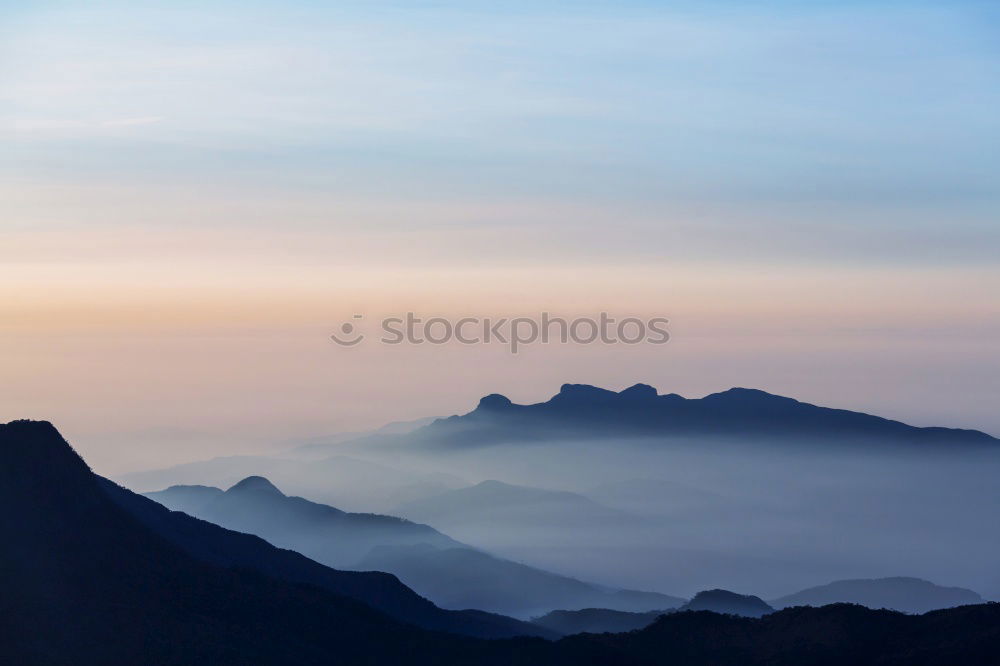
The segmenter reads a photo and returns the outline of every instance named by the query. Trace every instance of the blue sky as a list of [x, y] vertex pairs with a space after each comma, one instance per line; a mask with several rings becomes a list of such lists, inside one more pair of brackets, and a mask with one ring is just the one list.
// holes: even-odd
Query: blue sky
[[357, 196], [484, 201], [495, 198], [564, 201], [665, 215], [686, 211], [738, 224], [766, 225], [794, 234], [803, 224], [830, 245], [791, 248], [789, 259], [846, 255], [857, 239], [842, 230], [854, 225], [913, 233], [911, 238], [866, 258], [917, 262], [990, 260], [982, 241], [995, 242], [1000, 94], [996, 13], [970, 3], [590, 3], [542, 3], [293, 3], [45, 4], [15, 11], [3, 34], [3, 118], [10, 149], [4, 163], [26, 180], [101, 179], [118, 184], [219, 182], [302, 194], [341, 191]]

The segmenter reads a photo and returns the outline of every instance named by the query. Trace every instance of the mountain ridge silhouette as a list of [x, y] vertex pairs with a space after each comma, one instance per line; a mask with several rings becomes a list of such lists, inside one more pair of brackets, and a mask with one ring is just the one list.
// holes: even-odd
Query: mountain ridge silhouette
[[776, 608], [795, 606], [820, 606], [836, 603], [855, 603], [871, 608], [880, 608], [918, 614], [947, 607], [976, 604], [985, 601], [978, 593], [966, 588], [941, 586], [926, 580], [913, 577], [898, 576], [882, 578], [837, 580], [823, 585], [810, 587], [768, 602]]
[[676, 610], [680, 612], [689, 611], [711, 611], [716, 613], [749, 617], [760, 617], [776, 610], [757, 596], [741, 594], [721, 589], [713, 589], [699, 592], [689, 601]]
[[675, 393], [660, 394], [651, 385], [639, 383], [618, 392], [585, 384], [563, 384], [558, 393], [544, 402], [519, 405], [500, 393], [484, 396], [471, 412], [439, 419], [410, 433], [389, 438], [372, 436], [377, 440], [450, 446], [494, 444], [504, 442], [613, 437], [691, 437], [702, 436], [781, 439], [808, 437], [826, 440], [844, 439], [900, 443], [986, 445], [999, 444], [1000, 440], [978, 430], [940, 427], [920, 427], [862, 412], [820, 406], [757, 389], [736, 387], [699, 398], [686, 398]]
[[[386, 515], [346, 513], [330, 506], [283, 494], [277, 487], [264, 477], [256, 476], [239, 481], [226, 491], [209, 487], [195, 487], [203, 501], [192, 502], [186, 493], [193, 488], [180, 485], [143, 495], [173, 509], [184, 505], [188, 514], [227, 528], [259, 536], [276, 545], [298, 551], [321, 563], [341, 569], [387, 571], [399, 577], [408, 586], [444, 608], [473, 608], [524, 617], [546, 610], [602, 603], [627, 610], [675, 607], [685, 600], [655, 593], [624, 590], [612, 591], [600, 586], [491, 555], [449, 537], [422, 523]], [[533, 491], [547, 497], [578, 497], [572, 494], [534, 489], [487, 481], [475, 487]], [[344, 555], [345, 543], [361, 538], [365, 542]]]

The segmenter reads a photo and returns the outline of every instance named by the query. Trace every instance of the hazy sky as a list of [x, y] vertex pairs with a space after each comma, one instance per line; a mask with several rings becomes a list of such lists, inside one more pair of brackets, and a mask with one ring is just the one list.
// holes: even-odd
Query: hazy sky
[[[925, 424], [972, 426], [1000, 434], [1000, 222], [1000, 12], [992, 2], [537, 2], [0, 2], [0, 419], [46, 418], [55, 422], [103, 472], [279, 445], [286, 439], [470, 409], [481, 394], [497, 391], [523, 401], [543, 400], [567, 380], [620, 388], [642, 380], [692, 397], [740, 384]], [[326, 336], [353, 314], [535, 315], [542, 309], [569, 316], [599, 313], [670, 317], [673, 340], [667, 346], [531, 348], [514, 358], [499, 347], [336, 347]]]

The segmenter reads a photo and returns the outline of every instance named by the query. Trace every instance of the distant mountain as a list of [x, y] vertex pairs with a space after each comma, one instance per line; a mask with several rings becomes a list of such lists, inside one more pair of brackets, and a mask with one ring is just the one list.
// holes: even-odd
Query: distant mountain
[[618, 633], [638, 630], [650, 625], [659, 617], [670, 610], [639, 612], [631, 612], [619, 611], [602, 608], [588, 608], [579, 610], [557, 610], [540, 617], [532, 618], [532, 623], [564, 635], [583, 633]]
[[386, 434], [404, 434], [425, 426], [439, 419], [440, 417], [432, 416], [403, 421], [395, 421], [385, 424], [374, 432]]
[[842, 580], [804, 590], [772, 601], [771, 605], [777, 608], [796, 606], [820, 606], [843, 602], [856, 604], [875, 609], [883, 608], [902, 612], [920, 614], [933, 610], [964, 605], [984, 603], [982, 597], [974, 591], [957, 587], [943, 587], [922, 579], [907, 577], [891, 577], [889, 578]]
[[711, 611], [716, 613], [752, 617], [760, 617], [776, 610], [758, 597], [751, 595], [743, 595], [719, 589], [700, 592], [688, 602], [680, 607], [677, 611]]
[[174, 512], [152, 500], [133, 493], [101, 477], [95, 477], [99, 487], [116, 504], [158, 536], [199, 560], [222, 567], [253, 571], [284, 581], [315, 586], [365, 603], [395, 618], [424, 628], [490, 638], [538, 634], [536, 628], [514, 619], [476, 610], [443, 610], [404, 585], [394, 576], [377, 572], [340, 571], [320, 564], [296, 552], [275, 547], [258, 536], [225, 529], [214, 524], [179, 512]]
[[463, 546], [430, 527], [391, 516], [345, 512], [333, 507], [286, 495], [264, 477], [252, 476], [242, 480], [224, 492], [216, 488], [177, 486], [145, 495], [174, 510], [182, 510], [191, 515], [227, 528], [257, 535], [278, 546], [292, 549], [329, 566], [344, 568], [352, 567], [375, 546], [428, 544], [437, 548]]
[[[251, 475], [268, 476], [279, 480], [286, 476], [300, 475], [308, 465], [319, 466], [316, 462], [311, 463], [275, 457], [248, 455], [220, 457], [176, 465], [170, 467], [134, 472], [118, 476], [114, 480], [132, 489], [142, 492], [158, 490], [173, 485], [203, 485], [219, 487], [228, 487]], [[349, 474], [363, 474], [369, 478], [374, 471], [366, 461], [338, 460], [338, 469], [343, 469]]]
[[374, 430], [366, 432], [346, 432], [324, 437], [313, 437], [306, 440], [300, 440], [290, 453], [294, 456], [306, 459], [321, 459], [340, 453], [343, 443], [369, 435], [382, 435], [405, 434], [434, 422], [441, 417], [425, 417], [411, 420], [390, 422]]
[[196, 517], [199, 511], [207, 504], [221, 496], [224, 491], [216, 487], [200, 485], [176, 485], [162, 491], [147, 493], [142, 493], [146, 496], [157, 501], [173, 511], [180, 511]]
[[578, 525], [596, 526], [612, 521], [620, 522], [632, 519], [627, 513], [601, 505], [584, 496], [570, 492], [552, 490], [509, 484], [494, 480], [488, 480], [475, 485], [446, 492], [400, 505], [393, 511], [405, 517], [445, 528], [472, 523], [481, 526], [488, 526], [497, 523], [513, 524], [522, 527], [551, 524], [567, 527]]
[[125, 474], [114, 479], [131, 489], [143, 492], [154, 491], [177, 485], [199, 485], [227, 488], [249, 476], [264, 476], [292, 494], [305, 496], [349, 510], [370, 510], [383, 511], [403, 502], [434, 495], [466, 485], [467, 481], [446, 473], [417, 473], [397, 469], [391, 466], [348, 456], [338, 455], [315, 460], [299, 460], [261, 456], [233, 456], [189, 463], [166, 468]]
[[294, 550], [329, 566], [359, 570], [385, 571], [400, 577], [405, 584], [439, 605], [454, 609], [474, 608], [526, 617], [556, 608], [574, 608], [597, 604], [629, 610], [673, 607], [684, 600], [650, 592], [612, 590], [481, 553], [425, 525], [389, 516], [348, 513], [300, 498], [286, 496], [266, 478], [255, 476], [246, 478], [224, 492], [214, 488], [178, 486], [145, 495], [172, 509], [184, 504], [188, 514], [234, 530], [260, 536], [275, 545]]
[[678, 607], [684, 599], [656, 593], [609, 589], [500, 558], [469, 548], [436, 549], [429, 546], [378, 547], [359, 563], [358, 568], [391, 572], [420, 594], [447, 608], [466, 608], [473, 607], [522, 618], [537, 616], [557, 608], [574, 609], [598, 606], [617, 610], [636, 611]]
[[996, 445], [998, 440], [980, 431], [935, 427], [918, 427], [863, 413], [817, 406], [754, 389], [734, 388], [698, 399], [688, 399], [676, 394], [659, 395], [655, 388], [641, 383], [617, 392], [586, 385], [564, 384], [557, 395], [545, 402], [526, 405], [515, 404], [504, 396], [495, 394], [484, 397], [472, 412], [439, 420], [393, 440], [380, 440], [432, 446], [471, 446], [528, 441], [633, 437], [691, 437], [700, 436], [780, 439], [787, 438], [813, 438], [825, 440], [876, 441], [886, 443]]

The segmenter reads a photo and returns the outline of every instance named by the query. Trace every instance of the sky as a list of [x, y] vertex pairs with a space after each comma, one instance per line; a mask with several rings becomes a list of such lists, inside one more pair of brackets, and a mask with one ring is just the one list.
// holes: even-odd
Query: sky
[[[110, 473], [229, 453], [279, 449], [298, 438], [471, 409], [481, 395], [498, 391], [524, 402], [544, 400], [566, 381], [622, 388], [640, 381], [692, 397], [746, 385], [827, 405], [859, 409], [914, 423], [979, 428], [1000, 436], [1000, 222], [1000, 12], [988, 2], [472, 2], [0, 2], [0, 417], [52, 420], [98, 469]], [[368, 322], [408, 311], [442, 317], [612, 314], [671, 319], [668, 345], [536, 345], [515, 356], [495, 344], [338, 348], [328, 335], [360, 312]]]

